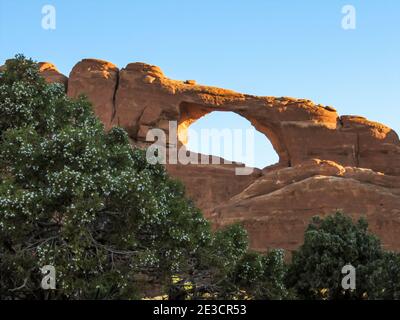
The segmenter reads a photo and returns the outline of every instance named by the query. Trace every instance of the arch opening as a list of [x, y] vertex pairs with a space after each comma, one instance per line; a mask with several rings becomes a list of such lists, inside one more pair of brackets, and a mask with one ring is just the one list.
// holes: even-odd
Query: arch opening
[[189, 109], [185, 104], [181, 111], [181, 118], [178, 125], [178, 138], [180, 142], [186, 146], [187, 150], [206, 155], [216, 156], [232, 162], [243, 163], [247, 166], [262, 169], [269, 166], [278, 164], [280, 160], [278, 154], [270, 140], [265, 134], [256, 129], [252, 123], [243, 116], [229, 110], [217, 110], [198, 105]]

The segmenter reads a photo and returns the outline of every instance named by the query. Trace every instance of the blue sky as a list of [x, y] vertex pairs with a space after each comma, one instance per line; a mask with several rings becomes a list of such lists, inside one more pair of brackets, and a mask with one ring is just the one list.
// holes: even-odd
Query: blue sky
[[[141, 61], [160, 66], [168, 77], [176, 79], [196, 79], [198, 83], [217, 86], [257, 95], [288, 96], [311, 99], [315, 102], [335, 106], [340, 114], [357, 114], [387, 124], [400, 133], [400, 110], [398, 101], [400, 81], [400, 0], [329, 1], [311, 0], [298, 1], [292, 0], [218, 0], [187, 1], [179, 0], [115, 1], [102, 0], [70, 1], [0, 0], [0, 63], [20, 52], [39, 61], [54, 62], [62, 73], [68, 74], [74, 64], [83, 58], [92, 57], [108, 60], [123, 68], [128, 62]], [[248, 125], [244, 119], [230, 115], [221, 122], [217, 113], [192, 125], [198, 129], [213, 125], [244, 128]], [[274, 162], [276, 155], [262, 136], [257, 142], [257, 166]], [[42, 5], [55, 5], [57, 17], [55, 30], [45, 30], [41, 27]], [[356, 7], [356, 30], [341, 29], [342, 8], [346, 3]]]

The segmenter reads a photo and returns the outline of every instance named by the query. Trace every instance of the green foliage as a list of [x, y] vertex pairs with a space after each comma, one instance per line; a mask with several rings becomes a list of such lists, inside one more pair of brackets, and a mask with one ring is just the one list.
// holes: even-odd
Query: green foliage
[[[248, 251], [247, 232], [239, 225], [231, 225], [212, 233], [209, 224], [198, 209], [186, 198], [182, 184], [169, 178], [162, 165], [150, 165], [146, 160], [144, 151], [132, 148], [126, 132], [119, 127], [105, 133], [102, 125], [93, 114], [90, 103], [83, 97], [73, 100], [68, 98], [61, 84], [48, 84], [39, 76], [37, 64], [21, 55], [12, 60], [7, 61], [5, 71], [0, 72], [0, 299], [128, 299], [139, 298], [158, 287], [160, 293], [168, 292], [171, 299], [285, 299], [298, 297], [308, 299], [400, 299], [400, 255], [382, 250], [378, 239], [367, 231], [368, 226], [363, 218], [356, 223], [341, 213], [323, 219], [315, 218], [306, 230], [304, 243], [294, 255], [291, 265], [285, 265], [281, 249], [264, 254]], [[50, 292], [40, 289], [41, 278], [40, 267], [52, 264], [56, 269], [57, 289]], [[344, 291], [341, 286], [342, 266], [350, 264], [356, 268], [357, 289]]]
[[[391, 271], [398, 277], [400, 268], [398, 256], [386, 253], [382, 250], [379, 239], [368, 232], [368, 225], [363, 218], [355, 223], [348, 217], [340, 213], [321, 219], [316, 216], [306, 230], [304, 243], [293, 256], [293, 260], [288, 272], [287, 279], [288, 286], [294, 287], [300, 297], [306, 299], [359, 299], [389, 297], [394, 298], [398, 293], [398, 285], [392, 282]], [[343, 290], [341, 283], [344, 276], [341, 272], [342, 268], [349, 263], [356, 268], [356, 290]]]
[[385, 252], [383, 258], [376, 263], [376, 267], [368, 279], [368, 289], [369, 287], [368, 296], [369, 299], [400, 300], [400, 256], [398, 253], [390, 252]]
[[116, 128], [105, 134], [102, 125], [93, 114], [89, 103], [83, 98], [72, 100], [66, 97], [63, 86], [58, 84], [48, 84], [39, 76], [36, 63], [21, 56], [7, 62], [6, 69], [0, 76], [0, 224], [0, 266], [1, 280], [0, 293], [3, 298], [43, 298], [43, 292], [40, 288], [40, 267], [49, 264], [56, 266], [58, 289], [52, 293], [53, 298], [77, 299], [82, 298], [134, 298], [141, 294], [142, 289], [138, 279], [148, 278], [163, 282], [176, 272], [183, 272], [189, 268], [190, 257], [212, 240], [210, 228], [198, 209], [185, 199], [182, 185], [168, 178], [162, 166], [148, 165], [143, 151], [131, 149], [124, 129]]
[[[242, 287], [248, 288], [255, 280], [252, 270], [238, 277], [240, 268], [246, 268], [248, 240], [245, 230], [239, 225], [229, 226], [213, 234], [207, 221], [185, 196], [182, 184], [169, 178], [162, 165], [150, 165], [146, 160], [144, 151], [132, 148], [126, 133], [122, 128], [114, 128], [107, 133], [92, 112], [90, 103], [83, 97], [73, 101], [68, 98], [61, 84], [48, 84], [39, 76], [37, 64], [21, 55], [12, 60], [7, 60], [5, 71], [0, 74], [0, 296], [4, 299], [129, 299], [142, 297], [156, 288], [170, 292], [170, 298], [194, 298], [206, 293], [216, 298], [238, 295]], [[43, 265], [53, 265], [56, 269], [56, 290], [49, 292], [41, 289], [40, 284], [42, 276], [39, 270]], [[261, 257], [264, 270], [257, 276], [261, 279], [273, 279], [272, 272], [278, 265], [271, 256]], [[179, 275], [184, 290], [172, 281], [174, 275]], [[268, 293], [269, 298], [277, 294]]]
[[254, 252], [249, 252], [244, 255], [237, 264], [230, 277], [230, 283], [234, 284], [235, 289], [234, 292], [239, 292], [243, 298], [254, 299], [279, 300], [281, 299], [294, 298], [286, 287], [284, 283], [287, 267], [284, 261], [284, 252], [281, 250], [273, 250], [266, 254], [261, 254]]
[[[217, 231], [210, 246], [202, 249], [202, 253], [199, 260], [201, 264], [197, 265], [193, 274], [184, 276], [176, 286], [181, 288], [181, 290], [175, 290], [175, 294], [179, 293], [183, 297], [193, 299], [203, 299], [206, 297], [216, 299], [284, 299], [289, 297], [289, 293], [284, 284], [284, 280], [287, 268], [283, 258], [283, 250], [274, 250], [266, 254], [262, 254], [254, 252], [248, 251], [248, 241], [247, 234], [243, 228], [238, 224], [234, 224]], [[188, 283], [192, 284], [189, 290], [185, 289]]]

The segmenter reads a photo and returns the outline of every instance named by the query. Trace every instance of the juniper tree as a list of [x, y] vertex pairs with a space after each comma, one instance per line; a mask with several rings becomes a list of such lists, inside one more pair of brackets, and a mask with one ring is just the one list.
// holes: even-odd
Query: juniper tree
[[[400, 260], [397, 254], [386, 252], [382, 249], [379, 239], [368, 231], [368, 222], [362, 218], [355, 222], [349, 217], [341, 213], [337, 213], [324, 219], [315, 216], [305, 232], [304, 243], [294, 254], [287, 276], [287, 285], [295, 289], [300, 298], [307, 299], [363, 299], [398, 298], [400, 293], [398, 281], [400, 277]], [[355, 280], [356, 288], [345, 290], [342, 286], [342, 279], [346, 276], [342, 272], [342, 268], [350, 263], [355, 269]]]
[[20, 55], [9, 61], [0, 76], [0, 291], [2, 298], [42, 298], [45, 292], [40, 287], [41, 274], [39, 268], [45, 265], [55, 265], [57, 289], [52, 292], [52, 298], [134, 298], [143, 294], [143, 281], [156, 280], [161, 283], [172, 274], [186, 269], [191, 255], [212, 240], [209, 225], [198, 210], [185, 198], [182, 186], [169, 178], [161, 166], [148, 164], [142, 151], [131, 148], [125, 131], [117, 127], [107, 133], [92, 112], [90, 104], [83, 97], [73, 101], [67, 97], [61, 84], [48, 84], [40, 77], [36, 63]]
[[[2, 299], [39, 299], [43, 298], [68, 299], [103, 298], [107, 299], [140, 298], [147, 294], [149, 289], [164, 293], [171, 287], [172, 276], [177, 275], [190, 283], [195, 292], [190, 293], [192, 297], [205, 297], [202, 293], [211, 293], [214, 298], [237, 296], [246, 282], [243, 274], [237, 286], [235, 276], [245, 260], [248, 245], [247, 234], [241, 226], [234, 225], [213, 233], [199, 210], [186, 198], [182, 184], [168, 177], [164, 167], [147, 163], [144, 151], [131, 148], [126, 131], [116, 127], [105, 133], [102, 123], [93, 115], [90, 103], [83, 97], [74, 100], [67, 97], [63, 85], [46, 83], [40, 76], [36, 62], [19, 55], [7, 62], [0, 74], [0, 294]], [[50, 264], [56, 268], [56, 289], [50, 292], [42, 290], [40, 268]], [[253, 276], [252, 271], [246, 269], [249, 277]], [[182, 296], [188, 297], [186, 290]]]

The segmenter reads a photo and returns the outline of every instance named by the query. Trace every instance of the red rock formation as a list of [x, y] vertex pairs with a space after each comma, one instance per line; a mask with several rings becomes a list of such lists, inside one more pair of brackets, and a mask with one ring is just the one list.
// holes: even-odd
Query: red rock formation
[[312, 216], [317, 215], [325, 216], [339, 210], [347, 213], [357, 219], [361, 215], [366, 217], [370, 224], [370, 228], [381, 238], [386, 247], [393, 249], [400, 249], [399, 243], [400, 219], [400, 180], [398, 176], [393, 176], [377, 173], [369, 169], [350, 167], [344, 167], [334, 162], [316, 159], [308, 161], [296, 166], [267, 173], [256, 180], [240, 193], [213, 209], [211, 218], [218, 227], [240, 220], [247, 228], [251, 236], [251, 247], [257, 250], [265, 250], [266, 246], [270, 248], [283, 247], [287, 249], [294, 249], [301, 243], [305, 227]]
[[[270, 140], [279, 157], [279, 164], [247, 176], [235, 176], [234, 169], [239, 165], [168, 165], [167, 169], [174, 176], [182, 180], [186, 186], [189, 195], [217, 227], [241, 220], [249, 232], [253, 249], [261, 250], [276, 247], [294, 249], [301, 243], [304, 230], [311, 216], [318, 214], [325, 215], [339, 209], [356, 217], [367, 216], [372, 230], [380, 236], [387, 247], [400, 250], [400, 142], [396, 133], [388, 127], [357, 116], [339, 116], [334, 108], [315, 104], [309, 100], [301, 99], [251, 96], [213, 87], [197, 85], [195, 81], [179, 81], [168, 79], [158, 67], [140, 63], [132, 63], [120, 70], [111, 63], [99, 60], [84, 59], [73, 68], [68, 81], [68, 94], [73, 97], [85, 92], [93, 104], [95, 112], [104, 123], [107, 129], [114, 125], [122, 126], [127, 130], [133, 142], [144, 146], [147, 131], [151, 128], [163, 128], [168, 134], [168, 121], [177, 120], [180, 142], [184, 144], [187, 127], [199, 118], [213, 111], [231, 111], [243, 116]], [[51, 81], [64, 81], [54, 77], [54, 73], [42, 74]]]
[[55, 82], [62, 83], [67, 89], [68, 82], [68, 78], [64, 75], [60, 73], [57, 69], [54, 64], [46, 62], [41, 62], [43, 63], [39, 63], [39, 70], [47, 82], [51, 83]]
[[108, 129], [111, 127], [112, 118], [115, 112], [114, 104], [115, 94], [118, 82], [118, 68], [114, 65], [106, 61], [91, 59], [85, 59], [73, 67], [69, 78], [68, 95], [72, 97], [77, 97], [82, 94], [86, 95], [93, 104], [95, 113], [104, 124], [105, 128]]

